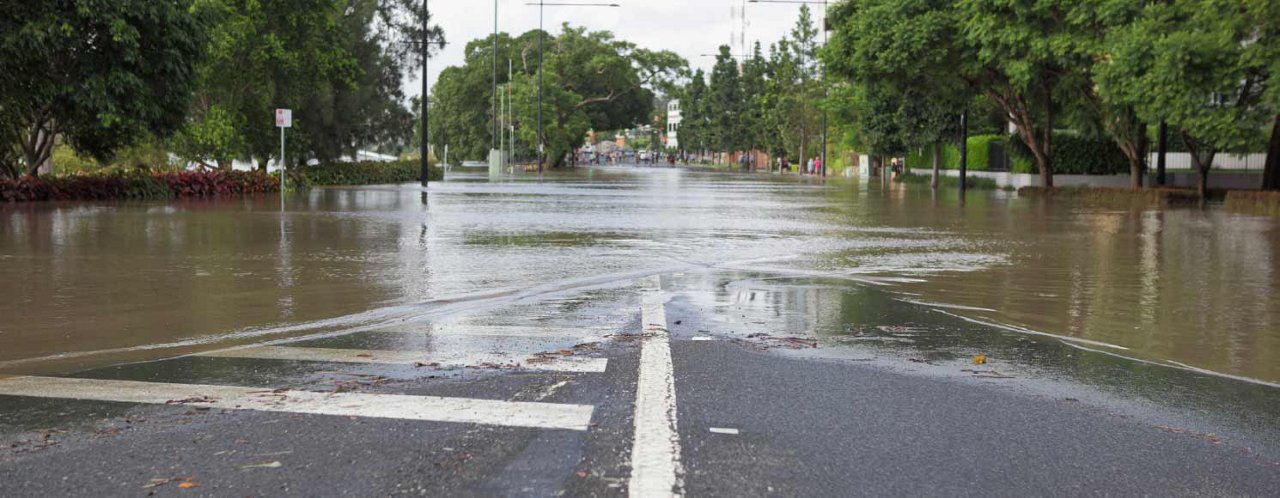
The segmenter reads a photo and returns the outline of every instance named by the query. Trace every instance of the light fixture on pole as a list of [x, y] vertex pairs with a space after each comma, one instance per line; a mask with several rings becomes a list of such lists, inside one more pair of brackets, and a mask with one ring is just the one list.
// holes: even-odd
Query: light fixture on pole
[[[823, 6], [823, 45], [827, 45], [828, 19], [828, 0], [819, 1], [813, 0], [748, 0], [748, 3], [771, 3], [794, 4], [819, 4]], [[827, 160], [828, 124], [827, 110], [824, 105], [822, 116], [822, 135], [821, 160], [822, 173], [825, 177], [829, 167]], [[823, 87], [825, 100], [827, 96], [827, 89], [825, 85]]]
[[539, 25], [538, 64], [537, 68], [538, 74], [537, 137], [536, 141], [538, 164], [538, 173], [542, 173], [545, 160], [544, 153], [545, 148], [543, 130], [543, 58], [545, 34], [543, 28], [543, 11], [545, 6], [607, 7], [617, 8], [622, 6], [616, 3], [584, 3], [562, 2], [540, 2], [525, 3], [526, 6], [539, 6]]

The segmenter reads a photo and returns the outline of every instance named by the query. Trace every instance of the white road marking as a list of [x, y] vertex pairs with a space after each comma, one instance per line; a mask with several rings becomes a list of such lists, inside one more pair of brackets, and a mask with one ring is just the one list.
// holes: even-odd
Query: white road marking
[[1122, 350], [1129, 350], [1130, 348], [1122, 346], [1098, 341], [1075, 337], [1065, 336], [1042, 332], [1014, 326], [989, 322], [970, 318], [964, 316], [938, 309], [934, 309], [933, 311], [964, 320], [973, 323], [1019, 333], [1049, 337], [1063, 341], [1104, 347]]
[[692, 338], [692, 341], [712, 341], [715, 339], [714, 338], [707, 336], [696, 336]]
[[198, 356], [279, 360], [316, 361], [367, 364], [412, 365], [434, 363], [443, 368], [453, 368], [484, 365], [488, 364], [517, 367], [522, 369], [542, 371], [582, 372], [598, 373], [604, 372], [607, 366], [607, 359], [598, 358], [552, 357], [531, 361], [532, 355], [512, 355], [492, 353], [480, 353], [444, 355], [412, 351], [362, 350], [275, 346], [264, 346], [230, 349], [203, 353]]
[[151, 404], [171, 404], [178, 400], [190, 400], [180, 403], [186, 406], [278, 412], [480, 424], [584, 431], [588, 429], [593, 410], [591, 405], [555, 404], [428, 396], [352, 393], [329, 393], [289, 390], [278, 392], [263, 388], [48, 377], [16, 377], [0, 380], [0, 395], [58, 398]]
[[712, 427], [709, 429], [711, 433], [721, 434], [736, 435], [740, 434], [739, 433], [739, 429], [733, 428], [726, 428]]
[[429, 330], [433, 334], [442, 335], [516, 337], [546, 337], [550, 338], [567, 337], [580, 337], [590, 339], [598, 339], [609, 332], [603, 329], [591, 328], [546, 327], [538, 326], [505, 326], [473, 325], [461, 323], [436, 324]]
[[681, 477], [683, 471], [680, 459], [681, 448], [677, 428], [676, 396], [670, 346], [670, 333], [667, 329], [664, 305], [665, 301], [658, 276], [647, 280], [648, 289], [643, 297], [642, 316], [643, 331], [646, 335], [641, 348], [634, 421], [635, 431], [631, 455], [632, 473], [629, 483], [629, 496], [636, 497], [677, 496], [681, 494]]

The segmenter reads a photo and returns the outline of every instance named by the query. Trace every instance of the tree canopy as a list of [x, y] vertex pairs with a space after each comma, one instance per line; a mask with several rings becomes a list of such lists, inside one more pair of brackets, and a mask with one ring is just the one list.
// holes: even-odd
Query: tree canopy
[[0, 169], [9, 176], [38, 173], [38, 168], [50, 158], [56, 140], [65, 141], [84, 154], [105, 160], [117, 149], [149, 134], [165, 136], [183, 124], [206, 40], [206, 32], [200, 10], [188, 0], [54, 0], [42, 2], [3, 2], [0, 6], [0, 144]]
[[[608, 31], [590, 31], [565, 24], [559, 36], [534, 30], [513, 38], [503, 32], [496, 35], [500, 70], [496, 78], [500, 88], [510, 85], [517, 132], [517, 155], [530, 158], [537, 152], [538, 81], [538, 37], [543, 36], [542, 93], [543, 138], [547, 157], [558, 167], [566, 153], [582, 145], [588, 130], [614, 130], [648, 124], [656, 92], [674, 91], [675, 81], [685, 74], [687, 63], [673, 52], [651, 51], [617, 39]], [[432, 140], [438, 148], [448, 143], [452, 153], [474, 158], [484, 157], [493, 142], [492, 83], [492, 52], [495, 38], [489, 37], [468, 42], [465, 65], [445, 68], [432, 92], [433, 108], [442, 111], [432, 114]], [[512, 77], [507, 77], [507, 60], [512, 61]]]

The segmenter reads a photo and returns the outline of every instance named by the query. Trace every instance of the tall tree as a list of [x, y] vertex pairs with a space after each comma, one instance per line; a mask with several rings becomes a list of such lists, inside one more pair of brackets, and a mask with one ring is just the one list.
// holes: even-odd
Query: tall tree
[[728, 45], [721, 45], [709, 79], [707, 97], [709, 113], [709, 137], [718, 152], [727, 152], [744, 149], [742, 125], [745, 108], [737, 63]]
[[933, 185], [936, 189], [943, 143], [957, 137], [958, 115], [968, 107], [970, 99], [969, 81], [964, 78], [959, 66], [962, 48], [957, 42], [957, 28], [947, 2], [935, 1], [902, 2], [883, 0], [841, 3], [831, 11], [831, 20], [836, 32], [821, 54], [829, 74], [847, 80], [855, 87], [844, 91], [841, 101], [834, 103], [845, 121], [851, 123], [855, 133], [850, 137], [875, 155], [894, 154], [909, 147], [932, 147], [934, 172]]
[[[616, 38], [610, 32], [594, 32], [565, 25], [560, 36], [547, 36], [543, 61], [543, 125], [548, 157], [556, 168], [562, 164], [566, 153], [582, 144], [587, 129], [606, 130], [626, 129], [649, 121], [656, 89], [673, 88], [672, 81], [685, 70], [686, 62], [672, 52], [646, 50]], [[433, 101], [448, 111], [442, 124], [449, 136], [451, 150], [462, 152], [462, 157], [479, 157], [477, 152], [488, 147], [491, 132], [480, 132], [477, 123], [489, 124], [491, 117], [485, 110], [493, 94], [488, 81], [492, 40], [468, 43], [466, 65], [444, 70], [434, 91]], [[537, 94], [537, 31], [530, 31], [513, 40], [505, 34], [499, 34], [498, 52], [501, 58], [509, 55], [515, 61], [516, 73], [513, 83], [515, 117], [521, 144], [536, 144], [538, 107]], [[507, 83], [507, 74], [499, 72], [499, 85]]]
[[1035, 159], [1043, 187], [1053, 187], [1052, 143], [1056, 112], [1060, 111], [1063, 95], [1078, 95], [1080, 85], [1087, 85], [1087, 73], [1080, 70], [1090, 63], [1087, 46], [1096, 33], [1080, 27], [1080, 19], [1070, 15], [1074, 0], [1038, 0], [1026, 2], [1011, 2], [1004, 0], [957, 0], [953, 15], [961, 24], [962, 56], [967, 65], [963, 73], [971, 83], [1002, 108]]
[[706, 97], [707, 87], [704, 72], [698, 68], [687, 85], [681, 91], [681, 105], [682, 121], [679, 133], [679, 139], [681, 146], [684, 150], [696, 150], [700, 156], [705, 152], [708, 121], [706, 111]]
[[[0, 122], [0, 172], [12, 177], [22, 173], [36, 176], [39, 167], [51, 157], [54, 142], [60, 137], [81, 153], [107, 160], [116, 149], [149, 134], [164, 136], [180, 125], [187, 109], [205, 39], [205, 28], [190, 0], [51, 0], [42, 2], [6, 2], [0, 3]], [[20, 155], [22, 165], [12, 163]]]
[[766, 95], [768, 88], [768, 62], [763, 55], [759, 41], [753, 47], [752, 54], [743, 61], [741, 83], [743, 107], [741, 128], [746, 149], [751, 150], [763, 149], [766, 141], [764, 123]]
[[1139, 117], [1148, 122], [1164, 120], [1175, 129], [1192, 157], [1199, 179], [1199, 192], [1203, 196], [1207, 193], [1208, 175], [1216, 154], [1223, 151], [1239, 151], [1262, 143], [1262, 128], [1274, 120], [1277, 104], [1264, 101], [1277, 55], [1274, 38], [1276, 31], [1272, 4], [1263, 1], [1185, 0], [1177, 2], [1147, 4], [1134, 22], [1117, 29], [1109, 39], [1110, 58], [1099, 66], [1101, 93], [1110, 101], [1131, 105]]

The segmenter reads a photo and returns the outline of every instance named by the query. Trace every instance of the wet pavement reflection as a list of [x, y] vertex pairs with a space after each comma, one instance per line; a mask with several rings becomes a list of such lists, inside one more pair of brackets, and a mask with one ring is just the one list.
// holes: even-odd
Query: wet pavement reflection
[[567, 346], [584, 336], [486, 342], [449, 336], [447, 324], [460, 320], [499, 321], [510, 306], [525, 306], [510, 322], [474, 325], [610, 329], [624, 325], [628, 315], [609, 309], [629, 304], [625, 287], [644, 274], [674, 275], [688, 305], [712, 309], [724, 322], [715, 331], [817, 336], [822, 345], [918, 359], [920, 369], [982, 353], [1018, 365], [1020, 372], [1066, 379], [1132, 377], [1139, 383], [1149, 369], [1212, 372], [1253, 381], [1218, 380], [1270, 389], [1280, 381], [1280, 222], [1219, 210], [1080, 206], [1064, 200], [1026, 200], [1004, 192], [972, 192], [962, 206], [955, 194], [838, 179], [819, 183], [804, 179], [620, 167], [494, 180], [456, 173], [424, 195], [416, 185], [316, 189], [290, 198], [283, 214], [275, 197], [193, 202], [0, 205], [0, 372], [58, 373], [268, 341], [308, 338], [308, 347], [442, 351], [527, 350]]

